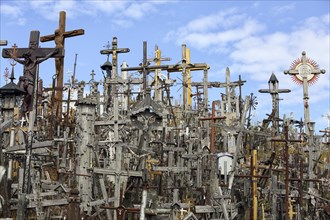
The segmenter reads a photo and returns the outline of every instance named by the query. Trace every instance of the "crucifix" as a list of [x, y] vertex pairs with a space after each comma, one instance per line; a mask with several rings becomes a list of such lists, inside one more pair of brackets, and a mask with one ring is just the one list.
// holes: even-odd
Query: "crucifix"
[[[100, 53], [103, 54], [107, 55], [107, 62], [101, 67], [102, 69], [107, 71], [107, 75], [105, 79], [105, 92], [106, 90], [104, 101], [105, 101], [105, 105], [104, 107], [106, 112], [108, 112], [108, 108], [110, 107], [110, 103], [112, 103], [113, 108], [114, 112], [118, 110], [118, 102], [117, 93], [118, 93], [116, 84], [118, 84], [118, 61], [117, 54], [122, 53], [127, 53], [131, 50], [128, 48], [118, 48], [118, 46], [117, 37], [113, 37], [112, 43], [112, 47], [111, 48], [109, 44], [107, 45], [108, 49], [104, 50], [101, 50]], [[109, 57], [110, 53], [112, 56], [112, 65], [109, 61]], [[114, 117], [118, 117], [118, 115]], [[111, 93], [112, 97], [110, 95]], [[110, 85], [113, 84], [115, 85]]]
[[290, 68], [290, 70], [285, 70], [284, 73], [293, 76], [293, 79], [295, 82], [303, 84], [303, 88], [304, 110], [304, 115], [305, 131], [307, 135], [310, 135], [309, 123], [310, 121], [309, 107], [308, 100], [309, 99], [308, 94], [308, 85], [314, 83], [317, 79], [319, 74], [324, 74], [326, 71], [323, 69], [319, 69], [318, 65], [315, 61], [310, 59], [306, 57], [306, 52], [304, 51], [303, 50], [301, 59], [294, 60]]
[[27, 92], [26, 96], [25, 96], [23, 108], [23, 112], [31, 111], [32, 110], [34, 83], [38, 64], [50, 58], [58, 58], [63, 57], [63, 50], [59, 48], [39, 48], [39, 41], [40, 31], [31, 31], [30, 33], [29, 48], [17, 48], [16, 44], [14, 44], [13, 48], [7, 48], [3, 49], [2, 54], [3, 58], [10, 58], [23, 65], [24, 65], [24, 75], [19, 78], [19, 86]]
[[[41, 42], [45, 42], [54, 40], [56, 45], [56, 48], [60, 48], [64, 50], [65, 38], [68, 38], [77, 36], [85, 34], [83, 29], [78, 29], [70, 31], [65, 31], [66, 16], [66, 12], [61, 10], [60, 14], [59, 23], [59, 28], [55, 30], [55, 33], [51, 35], [43, 36], [40, 39]], [[57, 87], [59, 88], [56, 92], [56, 100], [55, 107], [58, 119], [61, 121], [62, 115], [62, 109], [63, 87], [63, 77], [64, 61], [64, 57], [65, 56], [56, 58], [55, 62], [57, 79]]]

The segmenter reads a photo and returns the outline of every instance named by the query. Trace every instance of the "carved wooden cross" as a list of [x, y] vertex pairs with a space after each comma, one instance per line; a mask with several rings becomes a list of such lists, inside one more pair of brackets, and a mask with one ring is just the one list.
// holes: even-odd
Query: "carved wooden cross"
[[[11, 48], [7, 48], [3, 49], [2, 54], [3, 58], [11, 58], [20, 63], [24, 65], [24, 77], [20, 78], [20, 82], [25, 77], [27, 85], [25, 89], [27, 90], [28, 94], [26, 97], [25, 102], [28, 111], [32, 111], [32, 99], [33, 99], [32, 95], [33, 87], [29, 85], [34, 85], [36, 70], [37, 65], [49, 58], [58, 58], [63, 57], [63, 50], [59, 48], [39, 48], [39, 41], [40, 31], [31, 31], [30, 33], [29, 48], [19, 48], [15, 45]], [[18, 59], [22, 57], [24, 59]], [[23, 81], [19, 83], [24, 83]]]
[[[40, 39], [41, 42], [45, 42], [54, 40], [56, 45], [56, 48], [60, 48], [64, 49], [65, 39], [66, 38], [82, 35], [84, 34], [84, 30], [83, 29], [79, 29], [70, 31], [65, 31], [66, 16], [66, 12], [61, 10], [60, 14], [59, 23], [59, 28], [55, 30], [55, 33], [51, 35], [42, 36]], [[57, 79], [57, 87], [61, 89], [57, 90], [56, 91], [56, 100], [55, 106], [57, 114], [59, 121], [61, 121], [62, 115], [62, 108], [63, 86], [63, 77], [64, 61], [64, 57], [62, 57], [55, 60]]]

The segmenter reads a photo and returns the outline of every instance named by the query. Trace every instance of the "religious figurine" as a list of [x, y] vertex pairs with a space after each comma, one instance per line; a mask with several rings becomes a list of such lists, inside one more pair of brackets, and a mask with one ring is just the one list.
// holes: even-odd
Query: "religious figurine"
[[24, 65], [24, 75], [19, 78], [18, 86], [23, 89], [27, 92], [25, 96], [23, 104], [22, 109], [24, 113], [32, 110], [32, 102], [33, 92], [35, 80], [35, 73], [34, 69], [35, 69], [37, 65], [46, 60], [55, 54], [58, 53], [59, 49], [55, 47], [55, 49], [44, 57], [40, 58], [33, 59], [33, 58], [30, 52], [26, 53], [22, 55], [22, 59], [17, 58], [15, 55], [11, 54], [9, 55], [13, 58], [12, 59], [21, 64]]

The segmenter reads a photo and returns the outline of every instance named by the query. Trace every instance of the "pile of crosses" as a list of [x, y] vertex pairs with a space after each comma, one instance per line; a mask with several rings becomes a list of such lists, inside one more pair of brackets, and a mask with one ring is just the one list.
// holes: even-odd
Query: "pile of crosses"
[[[74, 73], [68, 85], [63, 86], [64, 38], [85, 34], [83, 30], [65, 31], [65, 12], [60, 12], [60, 28], [52, 35], [41, 37], [39, 31], [31, 31], [29, 48], [3, 48], [2, 58], [11, 59], [12, 69], [8, 83], [0, 89], [1, 100], [0, 149], [0, 217], [16, 219], [109, 219], [113, 220], [176, 219], [184, 220], [205, 219], [328, 219], [330, 214], [329, 175], [329, 159], [330, 129], [326, 128], [323, 136], [315, 135], [314, 123], [309, 120], [308, 83], [314, 76], [326, 73], [302, 53], [302, 57], [294, 62], [290, 70], [283, 72], [302, 82], [304, 93], [304, 120], [295, 120], [293, 116], [279, 116], [279, 93], [290, 92], [290, 89], [279, 89], [279, 83], [274, 73], [269, 80], [269, 89], [260, 89], [259, 93], [269, 93], [272, 98], [272, 111], [260, 126], [251, 126], [251, 114], [258, 104], [253, 93], [243, 97], [241, 89], [245, 82], [239, 75], [238, 81], [231, 81], [229, 67], [225, 71], [226, 82], [208, 81], [209, 64], [203, 63], [190, 63], [190, 49], [182, 44], [182, 60], [173, 65], [160, 64], [170, 59], [161, 57], [161, 50], [156, 45], [154, 58], [147, 58], [147, 43], [143, 42], [143, 61], [138, 67], [128, 67], [125, 62], [118, 68], [118, 54], [129, 52], [129, 48], [118, 48], [117, 37], [112, 38], [112, 44], [99, 52], [107, 56], [107, 60], [101, 67], [104, 77], [103, 81], [96, 81], [92, 70], [92, 78], [88, 83], [76, 80]], [[44, 88], [38, 73], [38, 65], [48, 58], [55, 58], [56, 70], [51, 88]], [[24, 73], [15, 84], [14, 66], [18, 63], [24, 65]], [[175, 100], [175, 79], [180, 77], [182, 92], [179, 100]], [[39, 48], [39, 42], [55, 40], [56, 48]], [[208, 94], [214, 88], [224, 89], [224, 93], [211, 99]], [[201, 71], [203, 78], [201, 82], [193, 81], [191, 75]], [[138, 72], [138, 77], [133, 77], [132, 71]], [[67, 90], [67, 99], [64, 98], [63, 90]], [[6, 46], [6, 41], [1, 41], [1, 46]], [[90, 88], [85, 90], [87, 84]]]

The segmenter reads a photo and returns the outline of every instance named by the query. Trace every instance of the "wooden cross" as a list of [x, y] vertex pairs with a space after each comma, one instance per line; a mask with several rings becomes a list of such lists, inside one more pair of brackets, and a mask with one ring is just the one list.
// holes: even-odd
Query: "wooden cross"
[[[60, 48], [64, 50], [65, 38], [75, 37], [76, 36], [83, 35], [84, 33], [84, 29], [80, 29], [69, 31], [65, 31], [66, 19], [66, 14], [65, 10], [60, 12], [59, 23], [59, 28], [55, 30], [55, 33], [51, 35], [42, 36], [40, 39], [41, 42], [53, 41], [54, 39], [56, 46], [56, 48]], [[63, 86], [63, 81], [64, 57], [60, 57], [62, 58], [57, 58], [55, 61], [56, 68], [57, 82], [57, 87], [62, 88], [58, 90], [56, 92], [56, 100], [55, 106], [57, 114], [59, 121], [61, 121], [62, 115], [62, 108]]]
[[[112, 55], [112, 67], [111, 80], [108, 75], [107, 73], [105, 92], [106, 90], [105, 105], [105, 110], [107, 111], [111, 101], [113, 104], [113, 108], [116, 112], [118, 109], [118, 100], [116, 95], [117, 91], [117, 87], [116, 85], [118, 82], [118, 61], [117, 54], [122, 53], [127, 53], [131, 50], [128, 48], [118, 48], [118, 44], [117, 37], [113, 37], [112, 43], [112, 47], [110, 49], [110, 45], [109, 43], [105, 46], [109, 49], [99, 51], [102, 54], [108, 55], [108, 59], [110, 54]], [[111, 91], [110, 88], [110, 83], [112, 83], [115, 85], [111, 85]], [[114, 120], [118, 119], [117, 113], [115, 116], [117, 118]], [[110, 97], [110, 94], [112, 94], [112, 97]]]
[[[113, 37], [112, 43], [112, 47], [111, 49], [103, 50], [100, 51], [101, 54], [107, 54], [109, 59], [109, 55], [112, 54], [112, 73], [111, 78], [115, 84], [111, 86], [111, 88], [112, 100], [107, 100], [109, 99], [108, 95], [105, 99], [106, 104], [105, 107], [108, 111], [109, 101], [112, 101], [113, 105], [112, 111], [113, 115], [113, 120], [116, 122], [118, 121], [119, 117], [118, 111], [119, 107], [118, 98], [116, 93], [119, 91], [117, 91], [118, 77], [118, 73], [117, 75], [118, 67], [118, 61], [117, 54], [120, 53], [126, 53], [130, 51], [129, 48], [118, 48], [118, 44], [117, 37]], [[115, 122], [114, 129], [114, 140], [117, 141], [119, 140], [119, 135], [118, 131], [119, 131], [118, 123], [116, 123]], [[110, 80], [107, 76], [106, 81], [106, 86], [108, 86], [104, 89], [109, 92], [109, 86]]]
[[279, 93], [288, 93], [292, 91], [288, 89], [279, 89], [278, 86], [279, 82], [277, 78], [273, 72], [268, 82], [269, 86], [269, 89], [260, 89], [259, 92], [262, 93], [267, 93], [271, 94], [272, 98], [272, 114], [273, 127], [276, 132], [279, 132], [279, 127], [278, 123], [279, 117]]
[[[19, 85], [27, 91], [27, 95], [24, 102], [27, 109], [22, 109], [24, 110], [31, 111], [32, 109], [33, 92], [34, 80], [36, 73], [36, 69], [37, 65], [49, 58], [58, 58], [63, 57], [63, 50], [59, 48], [39, 48], [39, 41], [40, 31], [31, 31], [30, 33], [29, 48], [19, 48], [15, 45], [11, 48], [7, 48], [3, 49], [2, 54], [3, 58], [11, 58], [24, 66], [24, 76], [20, 78]], [[22, 57], [24, 59], [18, 59]]]
[[[208, 81], [206, 82], [193, 82], [192, 81], [191, 86], [196, 86], [197, 90], [197, 95], [202, 94], [204, 93], [198, 93], [198, 88], [204, 87], [204, 85], [205, 83], [207, 88], [213, 88], [211, 87], [218, 88], [226, 88], [226, 95], [227, 99], [230, 99], [227, 102], [230, 107], [231, 103], [230, 96], [230, 91], [229, 89], [233, 87], [237, 87], [237, 85], [240, 89], [241, 87], [247, 81], [241, 80], [240, 76], [238, 81], [230, 82], [230, 71], [228, 67], [226, 69], [226, 82], [220, 82], [216, 81], [212, 82]], [[222, 110], [222, 116], [224, 113], [222, 108]], [[239, 108], [241, 112], [241, 105]], [[241, 95], [241, 90], [240, 92], [240, 97]], [[229, 108], [227, 111], [229, 112]]]
[[[154, 81], [154, 96], [155, 101], [161, 101], [162, 99], [162, 92], [160, 83], [160, 77], [161, 71], [162, 70], [159, 69], [155, 70]], [[152, 61], [157, 65], [161, 65], [161, 61], [170, 61], [171, 59], [172, 58], [161, 57], [161, 51], [156, 44], [155, 49], [155, 58], [150, 59], [146, 60], [150, 62]]]
[[142, 89], [143, 97], [145, 96], [147, 88], [147, 75], [152, 71], [166, 69], [168, 68], [168, 65], [155, 65], [153, 66], [149, 65], [149, 63], [147, 57], [147, 43], [145, 40], [143, 43], [143, 60], [139, 67], [129, 67], [121, 68], [122, 71], [138, 71], [143, 74], [143, 87]]
[[190, 96], [191, 93], [187, 91], [192, 89], [191, 88], [192, 84], [190, 81], [190, 71], [199, 71], [203, 70], [204, 72], [208, 70], [210, 68], [208, 64], [204, 63], [190, 63], [190, 51], [187, 49], [185, 44], [183, 44], [182, 47], [182, 57], [181, 64], [172, 65], [168, 67], [168, 72], [182, 72], [182, 76], [183, 90], [182, 92], [183, 96], [183, 111], [185, 111], [188, 107], [188, 99], [189, 101], [188, 95]]
[[[200, 118], [200, 120], [210, 120], [212, 121], [211, 132], [211, 137], [210, 150], [211, 154], [214, 154], [215, 152], [215, 128], [214, 123], [215, 125], [215, 120], [221, 119], [225, 119], [227, 117], [223, 116], [215, 116], [215, 111], [216, 101], [213, 101], [212, 104], [212, 113], [211, 117], [208, 117]], [[213, 158], [212, 156], [211, 158]]]

